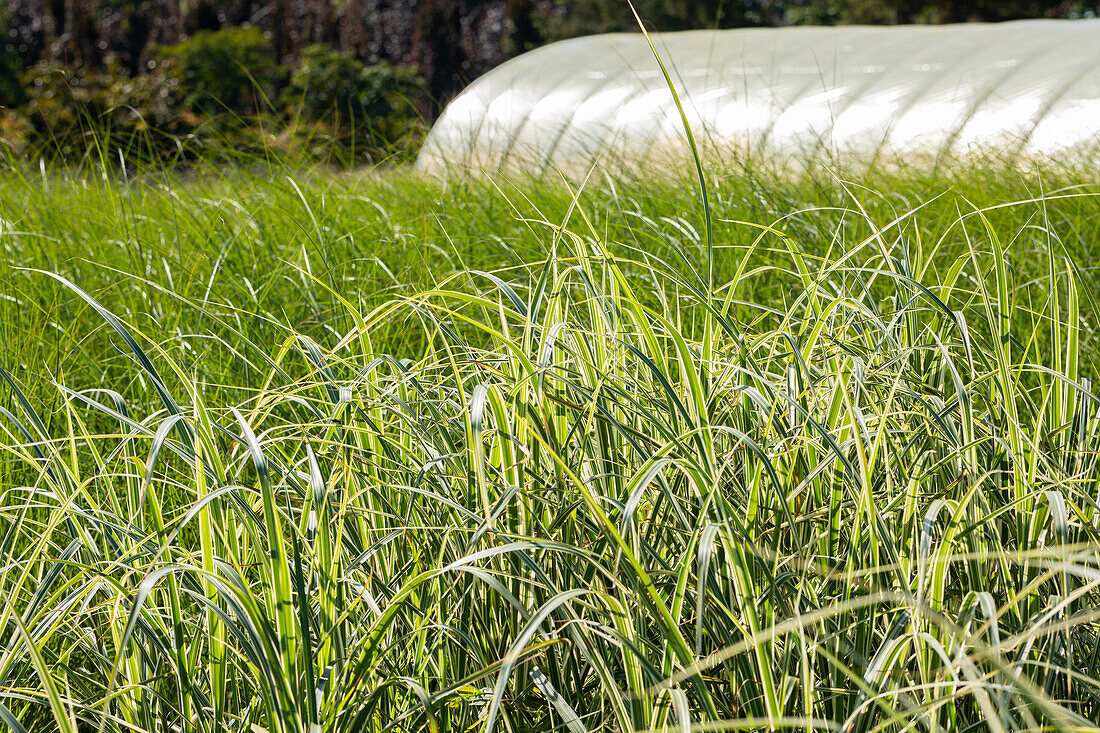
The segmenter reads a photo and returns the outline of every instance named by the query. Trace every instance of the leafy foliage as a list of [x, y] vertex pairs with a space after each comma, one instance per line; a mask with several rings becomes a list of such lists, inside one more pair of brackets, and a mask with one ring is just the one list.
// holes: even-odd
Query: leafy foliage
[[290, 116], [300, 116], [308, 121], [328, 121], [338, 133], [351, 138], [350, 143], [370, 147], [379, 147], [399, 141], [420, 129], [418, 112], [414, 103], [424, 95], [424, 82], [413, 68], [393, 66], [384, 61], [368, 67], [349, 54], [335, 51], [319, 45], [304, 50], [300, 64], [281, 95]]
[[[20, 108], [4, 111], [0, 121], [0, 140], [6, 148], [8, 163], [18, 168], [20, 158], [78, 165], [90, 159], [128, 166], [171, 163], [193, 164], [201, 158], [229, 160], [251, 159], [258, 154], [272, 154], [288, 162], [329, 162], [352, 166], [395, 156], [406, 158], [416, 150], [425, 129], [412, 102], [423, 86], [413, 69], [387, 66], [366, 67], [352, 60], [353, 75], [343, 76], [348, 57], [318, 50], [310, 59], [336, 56], [337, 65], [312, 65], [294, 77], [303, 93], [296, 97], [286, 93], [287, 110], [270, 110], [258, 115], [245, 114], [244, 82], [252, 83], [245, 73], [233, 82], [239, 107], [235, 112], [215, 100], [181, 69], [175, 52], [158, 62], [154, 73], [134, 78], [40, 63], [24, 75], [27, 99]], [[214, 74], [215, 67], [203, 61], [198, 67]], [[253, 98], [263, 96], [261, 89], [254, 89]], [[184, 61], [198, 50], [184, 52]]]
[[176, 62], [181, 84], [187, 93], [186, 102], [194, 111], [212, 115], [227, 113], [234, 115], [254, 115], [266, 108], [266, 101], [274, 93], [275, 83], [281, 71], [276, 65], [269, 41], [258, 28], [227, 28], [215, 31], [201, 31], [185, 41], [164, 49], [164, 54]]
[[178, 137], [193, 128], [179, 113], [183, 93], [179, 81], [164, 68], [161, 73], [130, 79], [112, 74], [39, 63], [24, 76], [27, 100], [13, 119], [23, 123], [8, 135], [9, 143], [19, 151], [63, 159], [78, 159], [111, 150], [140, 154], [163, 148], [178, 153]]

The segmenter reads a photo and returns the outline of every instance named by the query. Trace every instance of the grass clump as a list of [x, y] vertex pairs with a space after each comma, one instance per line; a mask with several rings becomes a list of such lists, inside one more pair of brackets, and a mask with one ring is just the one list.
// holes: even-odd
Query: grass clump
[[1097, 418], [1094, 280], [1089, 258], [1096, 213], [1095, 189], [977, 169], [957, 178], [865, 180], [884, 193], [831, 179], [779, 181], [712, 171], [713, 246], [704, 241], [691, 185], [608, 178], [585, 187], [427, 182], [397, 173], [377, 180], [288, 176], [159, 182], [9, 181], [4, 212], [4, 426], [0, 717], [13, 729], [254, 731], [467, 730], [1081, 730], [1096, 726], [1098, 689]]

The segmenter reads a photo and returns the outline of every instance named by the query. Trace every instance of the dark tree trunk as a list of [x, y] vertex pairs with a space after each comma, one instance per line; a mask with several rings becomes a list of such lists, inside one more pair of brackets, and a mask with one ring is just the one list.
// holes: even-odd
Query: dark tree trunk
[[464, 86], [464, 71], [468, 61], [462, 45], [462, 17], [459, 5], [447, 0], [422, 0], [417, 10], [415, 44], [419, 51], [418, 66], [427, 83], [430, 95], [429, 116], [434, 118], [447, 100]]
[[505, 46], [503, 50], [505, 57], [511, 57], [536, 47], [542, 43], [541, 35], [535, 23], [534, 12], [534, 5], [532, 0], [506, 0], [506, 16], [509, 26]]

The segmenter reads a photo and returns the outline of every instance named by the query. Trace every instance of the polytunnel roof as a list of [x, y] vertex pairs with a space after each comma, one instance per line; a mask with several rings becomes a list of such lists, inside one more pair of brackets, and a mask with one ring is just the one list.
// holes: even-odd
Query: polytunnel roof
[[[1094, 142], [1100, 132], [1100, 20], [1038, 20], [990, 24], [883, 27], [803, 27], [682, 32], [651, 35], [681, 98], [692, 129], [702, 145], [765, 154], [860, 154], [963, 153], [989, 149], [1000, 153], [1049, 155]], [[646, 39], [640, 34], [606, 34], [562, 41], [523, 54], [479, 78], [454, 99], [430, 131], [417, 163], [426, 170], [460, 167], [538, 173], [547, 169], [585, 167], [599, 157], [637, 162], [646, 160], [664, 147], [682, 145], [684, 134], [679, 112]]]

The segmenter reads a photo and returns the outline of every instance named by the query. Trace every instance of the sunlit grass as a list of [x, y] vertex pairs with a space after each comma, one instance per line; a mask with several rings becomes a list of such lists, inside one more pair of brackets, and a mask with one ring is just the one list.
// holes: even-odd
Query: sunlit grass
[[725, 730], [1082, 730], [1096, 726], [1100, 561], [1097, 542], [1100, 431], [1095, 376], [1097, 190], [1068, 177], [976, 169], [949, 176], [779, 179], [735, 168], [707, 172], [714, 243], [708, 244], [695, 182], [593, 177], [586, 185], [460, 181], [445, 186], [400, 172], [370, 178], [281, 171], [125, 181], [27, 174], [0, 182], [1, 430], [0, 717], [14, 730], [206, 731]]

